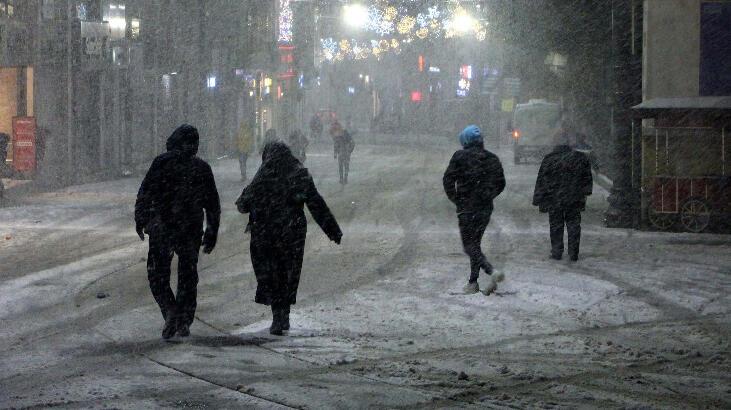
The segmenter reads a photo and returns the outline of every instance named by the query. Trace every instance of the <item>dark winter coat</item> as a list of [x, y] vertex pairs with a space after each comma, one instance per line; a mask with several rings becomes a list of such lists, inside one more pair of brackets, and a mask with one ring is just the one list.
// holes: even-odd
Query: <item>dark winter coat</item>
[[502, 165], [498, 157], [494, 154], [484, 149], [483, 143], [475, 142], [454, 153], [443, 176], [443, 184], [447, 197], [456, 204], [458, 213], [486, 211], [493, 211], [493, 201], [504, 189], [506, 184]]
[[574, 209], [585, 210], [586, 196], [592, 195], [593, 185], [590, 160], [587, 155], [573, 150], [567, 145], [559, 145], [551, 152], [545, 156], [541, 164], [536, 183], [533, 200], [533, 205], [538, 206], [541, 212], [547, 212], [557, 209]]
[[355, 142], [351, 134], [347, 130], [343, 130], [342, 134], [334, 136], [334, 152], [336, 156], [349, 157], [353, 151], [355, 146]]
[[258, 285], [255, 298], [255, 302], [268, 305], [275, 304], [295, 304], [302, 264], [307, 227], [307, 222], [303, 208], [305, 204], [315, 220], [330, 239], [339, 243], [342, 233], [334, 217], [323, 199], [318, 192], [310, 174], [292, 154], [286, 144], [279, 142], [267, 144], [264, 149], [261, 166], [251, 183], [243, 191], [236, 203], [239, 212], [250, 214], [249, 220], [251, 236], [250, 249], [252, 262]]
[[135, 208], [135, 219], [138, 229], [142, 228], [151, 235], [165, 235], [175, 241], [200, 240], [203, 233], [203, 224], [205, 211], [206, 228], [202, 243], [211, 247], [215, 246], [220, 220], [220, 201], [211, 167], [204, 161], [196, 156], [199, 138], [197, 130], [193, 126], [185, 125], [176, 129], [167, 141], [167, 152], [155, 158], [142, 183], [138, 193]]

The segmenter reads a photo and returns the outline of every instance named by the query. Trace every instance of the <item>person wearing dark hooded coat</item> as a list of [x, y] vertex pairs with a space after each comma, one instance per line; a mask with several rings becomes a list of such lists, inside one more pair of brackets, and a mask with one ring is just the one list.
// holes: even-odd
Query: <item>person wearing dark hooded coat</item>
[[[142, 241], [146, 232], [149, 236], [149, 249], [147, 265], [149, 283], [152, 294], [159, 306], [165, 322], [162, 337], [168, 339], [177, 334], [184, 337], [189, 335], [189, 328], [193, 321], [196, 307], [198, 277], [197, 268], [199, 250], [202, 244], [204, 253], [211, 253], [216, 244], [221, 212], [219, 198], [211, 168], [206, 162], [196, 156], [198, 150], [199, 136], [197, 129], [189, 125], [182, 125], [171, 134], [166, 143], [167, 151], [154, 159], [139, 189], [135, 207], [136, 230]], [[170, 288], [171, 263], [174, 254], [178, 254], [178, 277], [177, 296]], [[206, 226], [203, 230], [204, 215]]]
[[339, 244], [342, 237], [342, 232], [324, 200], [318, 192], [308, 171], [293, 155], [287, 145], [275, 140], [264, 147], [261, 166], [250, 184], [243, 191], [235, 203], [240, 213], [250, 213], [249, 222], [251, 235], [250, 252], [257, 283], [255, 302], [271, 306], [273, 317], [270, 333], [281, 336], [289, 327], [290, 306], [296, 303], [296, 299], [303, 259], [307, 227], [303, 206], [307, 205], [310, 213], [329, 239]]
[[581, 213], [585, 208], [587, 196], [592, 194], [593, 184], [590, 159], [587, 155], [572, 149], [569, 144], [569, 132], [562, 131], [557, 134], [553, 151], [546, 155], [542, 161], [534, 190], [533, 205], [538, 206], [541, 213], [548, 213], [549, 217], [551, 248], [551, 259], [561, 260], [564, 250], [563, 232], [565, 227], [568, 234], [568, 253], [571, 261], [577, 261], [579, 252], [581, 231]]
[[465, 253], [469, 256], [471, 268], [469, 280], [464, 289], [465, 293], [471, 294], [479, 291], [478, 279], [481, 268], [490, 276], [490, 283], [484, 291], [488, 295], [496, 290], [498, 281], [503, 280], [501, 275], [492, 275], [493, 268], [481, 250], [481, 240], [492, 215], [494, 199], [504, 190], [506, 184], [503, 168], [499, 159], [496, 155], [485, 149], [480, 129], [474, 125], [470, 125], [460, 133], [459, 140], [463, 148], [454, 153], [443, 176], [443, 184], [446, 195], [457, 206], [460, 233]]

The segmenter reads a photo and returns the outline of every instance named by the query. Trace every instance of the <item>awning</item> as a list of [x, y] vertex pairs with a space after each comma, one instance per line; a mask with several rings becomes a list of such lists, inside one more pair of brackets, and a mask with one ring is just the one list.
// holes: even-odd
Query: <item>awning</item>
[[711, 97], [689, 97], [667, 98], [655, 98], [645, 101], [631, 108], [633, 109], [647, 111], [676, 110], [731, 110], [731, 96], [715, 96]]

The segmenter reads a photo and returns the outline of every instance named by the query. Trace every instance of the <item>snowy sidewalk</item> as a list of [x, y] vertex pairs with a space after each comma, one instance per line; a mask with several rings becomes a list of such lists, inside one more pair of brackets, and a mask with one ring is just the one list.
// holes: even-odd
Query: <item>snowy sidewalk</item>
[[[455, 211], [442, 192], [441, 175], [453, 148], [437, 144], [430, 148], [359, 146], [353, 156], [351, 184], [341, 190], [327, 146], [308, 155], [308, 166], [346, 234], [342, 246], [336, 248], [311, 224], [299, 300], [292, 312], [292, 329], [286, 337], [269, 336], [270, 312], [252, 302], [254, 286], [243, 219], [232, 207], [240, 188], [235, 161], [224, 161], [214, 169], [224, 205], [223, 231], [215, 253], [201, 257], [198, 313], [190, 338], [167, 343], [159, 339], [161, 317], [146, 287], [145, 244], [135, 239], [129, 220], [138, 180], [132, 179], [79, 187], [35, 197], [26, 209], [0, 210], [3, 232], [12, 232], [14, 244], [0, 249], [5, 258], [29, 246], [27, 274], [0, 278], [2, 337], [9, 347], [1, 349], [0, 408], [51, 404], [71, 408], [206, 407], [382, 408], [405, 407], [435, 408], [672, 407], [731, 407], [729, 342], [731, 297], [731, 241], [728, 236], [656, 233], [606, 229], [600, 225], [607, 193], [597, 186], [584, 215], [581, 260], [577, 263], [548, 260], [548, 218], [529, 205], [537, 165], [510, 166], [508, 152], [501, 152], [509, 188], [498, 200], [483, 246], [492, 263], [508, 277], [495, 295], [461, 295], [469, 264], [460, 247]], [[70, 255], [42, 255], [44, 249], [56, 247], [71, 232], [80, 232], [96, 242], [116, 245], [110, 252], [74, 254], [76, 246], [88, 243], [78, 238], [66, 245]]]

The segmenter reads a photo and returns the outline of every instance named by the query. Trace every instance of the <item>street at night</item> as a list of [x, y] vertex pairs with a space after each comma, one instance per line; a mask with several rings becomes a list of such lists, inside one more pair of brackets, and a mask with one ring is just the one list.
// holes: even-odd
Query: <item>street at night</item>
[[0, 0], [0, 313], [0, 409], [174, 409], [179, 408], [412, 409], [475, 408], [506, 409], [731, 409], [731, 143], [731, 0]]
[[325, 146], [316, 146], [308, 161], [317, 183], [343, 225], [344, 239], [341, 248], [330, 244], [316, 226], [311, 226], [299, 302], [292, 311], [293, 328], [285, 339], [268, 335], [268, 310], [251, 303], [255, 286], [242, 219], [232, 204], [240, 189], [235, 161], [226, 160], [213, 164], [223, 203], [223, 229], [216, 252], [201, 259], [198, 309], [190, 338], [166, 342], [159, 339], [159, 312], [146, 287], [146, 248], [128, 227], [138, 178], [74, 187], [29, 197], [25, 210], [4, 208], [2, 260], [17, 261], [20, 255], [37, 255], [24, 271], [2, 270], [3, 407], [59, 405], [70, 407], [275, 407], [513, 407], [672, 407], [677, 401], [700, 407], [729, 403], [727, 342], [731, 255], [727, 236], [686, 234], [672, 235], [603, 228], [602, 207], [608, 193], [596, 185], [584, 219], [583, 259], [575, 264], [548, 260], [547, 221], [529, 203], [536, 165], [507, 166], [508, 189], [496, 203], [496, 213], [485, 237], [486, 253], [507, 277], [494, 296], [460, 295], [465, 265], [453, 211], [437, 184], [453, 146], [436, 141], [431, 147], [414, 150], [407, 146], [366, 145], [354, 156], [352, 182], [344, 191], [337, 184], [334, 163]]

